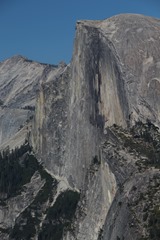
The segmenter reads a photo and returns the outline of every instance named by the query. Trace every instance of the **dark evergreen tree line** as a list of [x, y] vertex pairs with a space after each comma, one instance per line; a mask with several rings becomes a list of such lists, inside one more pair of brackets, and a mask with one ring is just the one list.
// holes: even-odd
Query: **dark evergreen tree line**
[[0, 191], [1, 193], [5, 193], [7, 196], [7, 198], [12, 196], [16, 194], [18, 190], [20, 190], [23, 185], [28, 182], [35, 171], [36, 171], [38, 164], [34, 157], [28, 153], [32, 152], [31, 151], [31, 148], [28, 143], [26, 143], [20, 147], [10, 151], [9, 148], [0, 152]]

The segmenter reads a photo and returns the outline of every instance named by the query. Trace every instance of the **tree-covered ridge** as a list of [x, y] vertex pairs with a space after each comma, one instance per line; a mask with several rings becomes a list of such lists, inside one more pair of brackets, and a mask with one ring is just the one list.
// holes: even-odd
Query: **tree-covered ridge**
[[72, 222], [80, 195], [79, 193], [71, 190], [67, 190], [59, 195], [55, 201], [54, 198], [57, 192], [57, 187], [58, 181], [51, 176], [43, 167], [37, 160], [35, 156], [31, 152], [32, 149], [28, 143], [26, 143], [20, 147], [13, 150], [7, 149], [0, 154], [0, 192], [1, 196], [0, 203], [7, 206], [7, 199], [14, 196], [21, 194], [22, 191], [24, 191], [24, 185], [29, 182], [36, 170], [40, 175], [42, 180], [44, 180], [44, 184], [32, 201], [19, 215], [16, 219], [13, 228], [1, 229], [0, 232], [4, 232], [8, 235], [9, 239], [19, 240], [24, 239], [31, 239], [37, 235], [38, 239], [44, 239], [48, 240], [55, 239], [60, 240], [63, 234], [67, 229], [71, 229]]
[[147, 119], [146, 123], [142, 123], [141, 121], [136, 122], [134, 126], [128, 130], [123, 129], [115, 125], [113, 127], [113, 131], [115, 131], [118, 135], [121, 140], [124, 147], [128, 149], [131, 152], [137, 152], [138, 155], [146, 157], [145, 162], [144, 160], [143, 164], [149, 167], [153, 166], [156, 168], [160, 168], [160, 135], [159, 128], [157, 127], [152, 123], [148, 120]]
[[[112, 130], [115, 135], [117, 142], [116, 150], [119, 155], [117, 161], [116, 159], [116, 164], [119, 164], [119, 170], [123, 166], [123, 170], [127, 169], [129, 173], [125, 172], [127, 177], [125, 180], [127, 186], [129, 179], [134, 178], [134, 184], [130, 190], [127, 190], [127, 206], [129, 210], [132, 214], [132, 220], [136, 226], [136, 224], [140, 226], [144, 229], [142, 236], [139, 240], [160, 240], [160, 177], [159, 171], [160, 167], [160, 133], [159, 128], [152, 123], [148, 119], [144, 124], [140, 121], [136, 122], [134, 126], [129, 129], [124, 129], [116, 125], [112, 126]], [[131, 162], [127, 161], [123, 156], [119, 154], [123, 150], [131, 156]], [[123, 196], [125, 186], [125, 182], [120, 186], [119, 190]], [[135, 162], [135, 170], [133, 167], [131, 172], [129, 172], [129, 164], [134, 165]], [[120, 201], [118, 206], [121, 208], [123, 207], [123, 201]], [[110, 164], [113, 164], [113, 161], [110, 161]], [[118, 236], [117, 239], [121, 239]]]
[[38, 166], [38, 162], [34, 160], [32, 155], [30, 155], [31, 149], [31, 148], [28, 143], [26, 143], [19, 148], [15, 148], [15, 149], [10, 151], [9, 148], [0, 153], [0, 192], [3, 200], [4, 200], [17, 194], [21, 189], [23, 185], [30, 181], [31, 178], [35, 171], [37, 170]]
[[43, 223], [41, 231], [38, 237], [38, 240], [50, 240], [55, 239], [53, 240], [58, 240], [62, 239], [63, 234], [66, 230], [70, 229], [70, 231], [73, 231], [72, 226], [72, 220], [74, 216], [78, 202], [80, 198], [80, 194], [71, 190], [67, 190], [67, 191], [61, 193], [56, 200], [54, 205], [50, 208], [48, 209], [46, 213], [46, 217], [44, 223]]

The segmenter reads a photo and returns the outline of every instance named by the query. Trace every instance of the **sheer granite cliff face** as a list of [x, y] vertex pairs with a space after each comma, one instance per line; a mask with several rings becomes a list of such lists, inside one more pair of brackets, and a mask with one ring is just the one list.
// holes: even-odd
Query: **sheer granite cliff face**
[[[160, 182], [159, 169], [159, 144], [160, 138], [158, 129], [160, 121], [159, 109], [160, 101], [159, 83], [160, 77], [160, 54], [158, 50], [160, 45], [160, 20], [140, 15], [124, 14], [101, 21], [78, 21], [76, 27], [76, 33], [73, 56], [70, 64], [66, 66], [62, 64], [58, 66], [46, 65], [33, 62], [19, 56], [7, 60], [0, 64], [1, 79], [0, 84], [1, 103], [0, 120], [0, 147], [5, 150], [8, 145], [12, 150], [17, 146], [31, 144], [33, 152], [26, 152], [17, 157], [21, 167], [26, 165], [23, 162], [27, 154], [32, 160], [32, 153], [40, 163], [33, 162], [35, 171], [25, 183], [25, 187], [18, 196], [5, 199], [3, 192], [1, 200], [6, 207], [0, 209], [0, 230], [2, 239], [21, 239], [21, 235], [25, 236], [24, 239], [35, 239], [98, 240], [151, 239], [158, 239], [159, 209], [159, 186]], [[17, 201], [16, 211], [12, 211], [11, 205]], [[33, 183], [35, 185], [33, 191], [29, 190]], [[19, 203], [24, 195], [24, 204]], [[13, 219], [12, 224], [9, 220], [7, 225], [7, 218]]]
[[[103, 21], [99, 21], [95, 22], [91, 21], [80, 21], [77, 27], [79, 36], [85, 34], [87, 39], [91, 34], [90, 43], [86, 42], [83, 46], [86, 52], [88, 48], [91, 53], [85, 56], [86, 61], [89, 60], [87, 65], [91, 66], [93, 61], [98, 65], [96, 69], [94, 65], [93, 72], [97, 70], [95, 74], [99, 80], [100, 85], [98, 91], [100, 96], [101, 104], [99, 102], [99, 109], [101, 109], [102, 114], [111, 126], [114, 122], [125, 127], [125, 122], [130, 119], [131, 121], [140, 119], [142, 120], [148, 118], [157, 123], [159, 123], [159, 77], [160, 73], [159, 62], [159, 47], [160, 41], [159, 37], [160, 21], [152, 18], [139, 15], [134, 15], [127, 14], [123, 15], [119, 15]], [[82, 49], [79, 49], [79, 54], [82, 53]], [[97, 88], [99, 83], [95, 81]], [[114, 101], [110, 101], [112, 95]], [[103, 97], [103, 91], [104, 93], [104, 100]]]
[[160, 119], [159, 112], [159, 83], [160, 69], [159, 64], [160, 55], [159, 48], [160, 40], [159, 36], [160, 24], [160, 20], [147, 17], [139, 15], [133, 15], [127, 14], [125, 15], [119, 15], [109, 19], [99, 24], [101, 31], [104, 35], [111, 43], [114, 47], [120, 64], [124, 82], [126, 91], [128, 96], [129, 113], [132, 121], [140, 119], [142, 120], [148, 117], [149, 119], [158, 124]]
[[[44, 162], [47, 169], [55, 175], [66, 179], [70, 186], [75, 186], [81, 190], [85, 212], [82, 218], [78, 215], [78, 221], [75, 225], [76, 232], [74, 236], [68, 235], [68, 239], [96, 239], [101, 228], [115, 194], [117, 187], [117, 183], [114, 170], [110, 171], [104, 156], [100, 145], [107, 127], [116, 124], [125, 128], [132, 126], [135, 122], [140, 120], [145, 122], [148, 119], [159, 126], [159, 115], [158, 111], [159, 97], [158, 87], [159, 69], [159, 53], [157, 49], [160, 43], [159, 34], [159, 20], [139, 15], [121, 15], [102, 21], [81, 21], [77, 22], [74, 50], [72, 61], [61, 76], [48, 85], [44, 85], [39, 95], [37, 102], [37, 112], [32, 133], [33, 133], [33, 145], [39, 159]], [[96, 167], [93, 165], [94, 159], [99, 163]], [[107, 232], [104, 239], [112, 239], [112, 237], [107, 237]], [[152, 84], [156, 84], [156, 92], [153, 88]], [[152, 41], [152, 47], [150, 47], [150, 41]], [[89, 176], [92, 171], [93, 177]]]

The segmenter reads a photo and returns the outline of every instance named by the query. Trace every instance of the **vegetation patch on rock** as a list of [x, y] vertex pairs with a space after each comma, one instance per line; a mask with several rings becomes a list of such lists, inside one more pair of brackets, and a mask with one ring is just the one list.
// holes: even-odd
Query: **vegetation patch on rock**
[[54, 239], [55, 240], [59, 240], [61, 239], [63, 234], [67, 229], [71, 229], [71, 222], [76, 210], [77, 204], [79, 200], [80, 196], [80, 194], [71, 190], [67, 190], [67, 191], [61, 193], [56, 200], [56, 201], [53, 206], [48, 209], [46, 215], [45, 221], [42, 227], [42, 229], [39, 235], [38, 240], [50, 240]]

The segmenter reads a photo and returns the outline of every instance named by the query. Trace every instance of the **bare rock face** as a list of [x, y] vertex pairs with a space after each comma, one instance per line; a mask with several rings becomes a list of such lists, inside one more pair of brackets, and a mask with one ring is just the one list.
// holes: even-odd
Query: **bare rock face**
[[127, 14], [125, 15], [119, 15], [109, 19], [99, 24], [101, 31], [104, 35], [110, 41], [116, 52], [123, 77], [125, 88], [127, 95], [129, 109], [130, 119], [132, 121], [140, 119], [141, 120], [148, 118], [159, 125], [159, 74], [160, 76], [159, 60], [160, 54], [158, 50], [160, 42], [159, 33], [160, 27], [160, 23], [159, 19], [155, 19], [139, 15], [133, 15]]
[[[41, 64], [27, 59], [21, 56], [15, 56], [0, 63], [0, 72], [1, 76], [0, 83], [0, 103], [1, 107], [0, 116], [1, 121], [0, 122], [0, 147], [2, 144], [2, 148], [4, 148], [9, 144], [13, 149], [16, 145], [19, 146], [24, 143], [26, 136], [26, 125], [29, 131], [30, 125], [29, 123], [32, 119], [34, 115], [36, 98], [40, 86], [42, 82], [46, 82], [53, 78], [57, 74], [62, 71], [63, 67], [58, 67], [53, 65]], [[11, 138], [15, 140], [13, 140], [11, 143]], [[21, 131], [19, 135], [19, 130]]]
[[[158, 111], [159, 113], [159, 95], [158, 91], [159, 77], [159, 52], [158, 50], [160, 42], [159, 36], [160, 22], [159, 20], [139, 15], [134, 15], [126, 14], [124, 15], [119, 15], [106, 20], [97, 22], [89, 21], [85, 21], [79, 22], [77, 26], [78, 34], [85, 32], [85, 37], [84, 41], [89, 38], [89, 34], [91, 34], [90, 43], [92, 44], [84, 44], [84, 48], [89, 49], [91, 54], [88, 54], [88, 59], [90, 63], [85, 65], [91, 67], [93, 63], [98, 64], [97, 69], [97, 73], [92, 72], [95, 76], [92, 77], [92, 82], [99, 74], [99, 79], [100, 85], [96, 92], [99, 93], [101, 101], [99, 104], [99, 109], [107, 121], [109, 125], [114, 122], [125, 127], [125, 122], [128, 120], [132, 121], [140, 119], [141, 120], [146, 119], [147, 117], [158, 124], [159, 120]], [[81, 52], [81, 57], [83, 56], [82, 49], [79, 48], [79, 55]], [[93, 67], [91, 68], [95, 70], [97, 68]], [[96, 85], [98, 88], [98, 79]], [[112, 102], [109, 100], [114, 99]], [[100, 75], [102, 79], [100, 81]]]
[[[160, 192], [159, 159], [160, 123], [159, 106], [160, 54], [158, 50], [160, 45], [160, 21], [154, 18], [131, 14], [123, 14], [101, 21], [78, 21], [76, 27], [76, 35], [72, 60], [70, 65], [61, 64], [57, 66], [36, 63], [19, 56], [7, 60], [0, 64], [1, 77], [0, 82], [0, 148], [5, 150], [0, 158], [5, 163], [5, 158], [10, 164], [10, 159], [17, 159], [14, 166], [23, 173], [25, 166], [29, 175], [20, 181], [22, 186], [17, 189], [14, 185], [6, 189], [4, 184], [0, 184], [1, 194], [1, 203], [7, 207], [0, 207], [1, 239], [21, 239], [22, 234], [25, 239], [35, 239], [98, 240], [159, 239], [159, 200]], [[30, 160], [35, 170], [30, 172]], [[12, 202], [17, 210], [12, 212]], [[19, 150], [9, 151], [20, 145]], [[7, 218], [12, 219], [14, 223], [7, 222]], [[12, 196], [15, 187], [16, 196]], [[31, 184], [35, 185], [31, 192]], [[25, 203], [21, 203], [23, 197]]]

